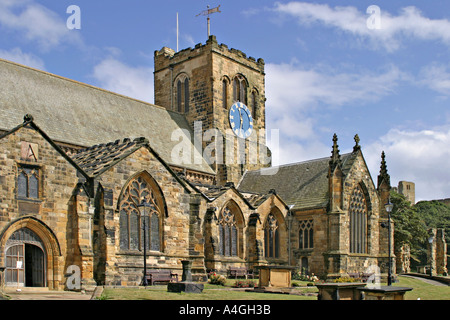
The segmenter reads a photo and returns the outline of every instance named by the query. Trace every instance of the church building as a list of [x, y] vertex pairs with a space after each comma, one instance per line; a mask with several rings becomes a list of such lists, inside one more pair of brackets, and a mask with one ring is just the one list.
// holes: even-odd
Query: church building
[[146, 252], [146, 269], [170, 270], [181, 275], [183, 260], [192, 260], [193, 280], [205, 281], [210, 271], [226, 274], [229, 267], [244, 267], [255, 270], [262, 265], [291, 266], [325, 278], [331, 278], [364, 272], [374, 265], [387, 274], [389, 246], [387, 230], [380, 226], [388, 221], [384, 205], [389, 199], [390, 181], [383, 152], [380, 172], [376, 184], [371, 177], [357, 135], [352, 153], [340, 154], [337, 135], [330, 137], [330, 155], [304, 162], [272, 167], [270, 150], [266, 147], [265, 60], [247, 57], [245, 53], [218, 43], [215, 36], [210, 36], [206, 43], [177, 52], [165, 47], [154, 53], [155, 65], [154, 77], [155, 105], [8, 61], [0, 59], [0, 240], [0, 269], [6, 286], [47, 287], [52, 290], [73, 289], [69, 282], [75, 270], [79, 270], [81, 290], [100, 285], [134, 286], [141, 284]]

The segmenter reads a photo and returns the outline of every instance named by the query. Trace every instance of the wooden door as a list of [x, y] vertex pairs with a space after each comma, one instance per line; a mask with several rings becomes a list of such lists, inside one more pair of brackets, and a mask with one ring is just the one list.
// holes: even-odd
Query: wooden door
[[25, 284], [25, 276], [24, 272], [25, 268], [24, 259], [24, 255], [25, 247], [23, 243], [18, 245], [12, 246], [7, 250], [6, 255], [6, 286], [14, 286], [23, 287]]
[[41, 248], [37, 246], [29, 244], [25, 244], [25, 285], [28, 287], [44, 287], [44, 254]]

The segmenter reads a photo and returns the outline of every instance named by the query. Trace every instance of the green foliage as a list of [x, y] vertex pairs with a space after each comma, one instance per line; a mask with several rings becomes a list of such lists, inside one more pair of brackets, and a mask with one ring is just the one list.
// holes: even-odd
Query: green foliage
[[305, 268], [302, 268], [302, 270], [298, 269], [292, 272], [291, 279], [294, 280], [306, 281], [310, 281], [314, 282], [319, 280], [319, 278], [313, 274], [309, 275], [307, 273]]
[[391, 191], [391, 202], [395, 205], [391, 215], [394, 222], [394, 236], [396, 249], [405, 244], [409, 244], [411, 249], [412, 264], [427, 264], [427, 242], [428, 235], [427, 230], [431, 228], [444, 228], [446, 239], [450, 239], [450, 206], [437, 201], [421, 201], [413, 205], [401, 194]]
[[209, 283], [212, 284], [220, 285], [225, 286], [226, 282], [226, 278], [225, 276], [214, 273], [211, 273], [209, 276]]
[[251, 288], [255, 287], [255, 285], [254, 281], [250, 280], [237, 280], [234, 285], [234, 287], [241, 288]]
[[340, 283], [357, 282], [361, 280], [359, 279], [358, 279], [350, 277], [346, 277], [342, 276], [342, 277], [337, 278], [332, 281], [332, 282], [336, 283]]
[[418, 213], [421, 219], [423, 219], [428, 228], [441, 228], [445, 229], [445, 236], [447, 240], [450, 239], [450, 206], [435, 200], [431, 201], [420, 201], [414, 206]]
[[391, 201], [394, 205], [391, 215], [394, 225], [394, 242], [396, 249], [400, 248], [403, 244], [409, 244], [411, 251], [411, 259], [417, 262], [421, 261], [423, 257], [424, 242], [427, 238], [427, 227], [424, 221], [420, 216], [415, 206], [411, 206], [411, 203], [402, 195], [392, 190], [390, 194]]
[[[421, 201], [414, 205], [414, 208], [417, 212], [419, 217], [423, 222], [427, 229], [434, 228], [443, 228], [445, 233], [445, 237], [448, 243], [450, 236], [450, 206], [435, 200], [431, 201]], [[427, 245], [426, 240], [423, 240], [420, 248], [418, 249], [416, 254], [419, 260], [419, 264], [423, 265], [427, 263]]]

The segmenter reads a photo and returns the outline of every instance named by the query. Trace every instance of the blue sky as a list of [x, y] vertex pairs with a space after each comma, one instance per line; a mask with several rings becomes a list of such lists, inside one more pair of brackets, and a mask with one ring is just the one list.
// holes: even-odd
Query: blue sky
[[[165, 1], [123, 0], [99, 1], [71, 0], [0, 0], [0, 57], [153, 103], [153, 53], [165, 46], [176, 49], [176, 14], [179, 13], [181, 49], [205, 42], [207, 38], [206, 17], [195, 17], [208, 6], [221, 6], [221, 12], [211, 16], [211, 31], [218, 41], [256, 58], [264, 58], [266, 65], [267, 129], [279, 129], [280, 136], [277, 163], [282, 164], [330, 156], [333, 133], [338, 134], [341, 153], [352, 151], [354, 134], [360, 135], [364, 155], [375, 181], [379, 170], [381, 151], [385, 151], [393, 186], [401, 180], [415, 181], [417, 201], [450, 197], [450, 59], [450, 1], [349, 1], [277, 1], [259, 0], [193, 1], [169, 0]], [[72, 15], [66, 11], [71, 4], [81, 9], [81, 29], [68, 30], [66, 21]], [[368, 27], [368, 19], [379, 18], [378, 28]], [[380, 9], [380, 16], [366, 12], [371, 5]]]

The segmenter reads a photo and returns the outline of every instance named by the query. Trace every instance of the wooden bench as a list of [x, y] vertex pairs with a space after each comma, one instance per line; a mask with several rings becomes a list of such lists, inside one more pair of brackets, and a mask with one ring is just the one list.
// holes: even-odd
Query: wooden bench
[[254, 275], [252, 270], [248, 270], [247, 268], [243, 267], [229, 267], [228, 272], [228, 276], [229, 278], [234, 277], [234, 278], [241, 277], [245, 277], [246, 279], [250, 277], [253, 279], [254, 279]]
[[149, 281], [149, 285], [153, 285], [157, 282], [168, 282], [170, 283], [174, 282], [178, 282], [178, 274], [173, 273], [171, 270], [149, 270], [146, 272], [146, 276], [148, 283]]

